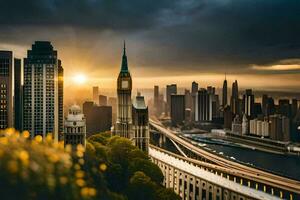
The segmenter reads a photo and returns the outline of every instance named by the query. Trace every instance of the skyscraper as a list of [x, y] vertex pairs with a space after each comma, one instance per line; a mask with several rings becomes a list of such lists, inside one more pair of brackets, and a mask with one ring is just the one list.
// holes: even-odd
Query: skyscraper
[[196, 98], [196, 104], [195, 117], [195, 121], [201, 121], [199, 122], [206, 121], [211, 121], [212, 119], [212, 104], [211, 95], [207, 90], [202, 88], [202, 89], [199, 90], [197, 95]]
[[91, 135], [106, 131], [110, 131], [112, 126], [112, 107], [110, 106], [99, 106], [95, 104], [91, 101], [88, 101], [83, 103], [83, 114], [85, 115], [86, 121], [86, 127], [87, 137], [91, 136]]
[[76, 105], [74, 105], [70, 107], [68, 114], [65, 120], [64, 127], [64, 145], [68, 145], [69, 144], [73, 146], [73, 148], [77, 148], [75, 147], [79, 144], [85, 146], [86, 136], [86, 122], [84, 114], [82, 114], [80, 107]]
[[196, 94], [198, 91], [198, 87], [199, 87], [197, 82], [193, 81], [192, 83], [191, 92], [192, 94]]
[[23, 106], [22, 99], [23, 87], [21, 81], [22, 77], [21, 69], [22, 71], [21, 59], [16, 59], [15, 57], [14, 62], [14, 125], [15, 129], [20, 131], [22, 130], [23, 114]]
[[115, 134], [119, 135], [119, 136], [127, 138], [131, 138], [132, 136], [132, 102], [131, 98], [132, 86], [132, 81], [130, 73], [128, 69], [128, 66], [126, 53], [125, 42], [124, 43], [123, 55], [122, 59], [121, 70], [118, 77], [117, 84], [117, 102], [118, 100], [117, 106], [118, 104], [117, 113], [117, 119], [114, 129], [115, 127]]
[[196, 101], [196, 97], [198, 93], [198, 83], [194, 81], [192, 82], [191, 93], [191, 100], [192, 98], [191, 103], [191, 120], [194, 121], [195, 121], [195, 115]]
[[13, 74], [13, 53], [10, 51], [0, 51], [0, 129], [4, 129], [6, 128], [13, 127]]
[[175, 126], [184, 122], [185, 118], [185, 95], [178, 95], [172, 94], [171, 97], [171, 113], [170, 111], [171, 118], [171, 122], [173, 126]]
[[60, 112], [63, 110], [62, 105], [62, 101], [63, 91], [61, 81], [59, 84], [59, 79], [62, 79], [61, 66], [57, 56], [57, 51], [53, 49], [53, 47], [50, 42], [44, 41], [37, 41], [32, 45], [32, 49], [27, 51], [27, 58], [24, 58], [24, 111], [23, 115], [24, 125], [24, 130], [28, 130], [31, 134], [32, 139], [36, 135], [40, 135], [44, 137], [47, 133], [53, 133], [54, 140], [58, 142], [60, 127], [63, 124]]
[[172, 85], [167, 85], [166, 90], [166, 94], [167, 106], [167, 110], [168, 114], [170, 112], [171, 104], [171, 95], [173, 94], [177, 94], [177, 85], [175, 84], [170, 84]]
[[93, 89], [93, 100], [95, 104], [98, 104], [99, 98], [99, 87], [98, 86], [94, 86]]
[[63, 109], [64, 93], [64, 70], [61, 64], [61, 60], [58, 60], [58, 100], [59, 106], [58, 104], [59, 116], [59, 140], [61, 140], [63, 139], [64, 123], [64, 113]]
[[233, 81], [232, 87], [232, 91], [231, 102], [230, 101], [232, 112], [235, 116], [237, 114], [241, 114], [240, 111], [241, 113], [240, 106], [240, 102], [238, 88], [238, 83], [236, 79], [234, 83]]
[[101, 95], [99, 95], [99, 106], [107, 106], [107, 96]]
[[225, 74], [225, 79], [223, 83], [223, 88], [222, 92], [223, 90], [222, 95], [222, 105], [224, 109], [227, 104], [227, 83], [226, 76]]
[[134, 135], [132, 139], [133, 142], [135, 146], [136, 146], [140, 149], [146, 152], [148, 152], [149, 142], [150, 138], [149, 133], [149, 123], [148, 108], [145, 103], [144, 97], [139, 95], [137, 95], [135, 100], [133, 104], [132, 111], [133, 129]]
[[244, 95], [243, 96], [243, 111], [245, 115], [246, 113], [246, 116], [251, 118], [252, 116], [253, 118], [254, 112], [254, 96], [251, 89], [247, 89]]
[[159, 91], [159, 86], [155, 85], [157, 86], [154, 86], [154, 112], [156, 116], [159, 116], [161, 113], [160, 114], [161, 110], [160, 106]]

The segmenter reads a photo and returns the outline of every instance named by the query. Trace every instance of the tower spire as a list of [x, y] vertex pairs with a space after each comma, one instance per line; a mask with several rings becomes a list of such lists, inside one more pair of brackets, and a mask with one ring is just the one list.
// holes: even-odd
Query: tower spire
[[124, 41], [123, 54], [124, 55], [126, 55], [126, 43], [124, 39]]
[[123, 53], [122, 60], [121, 68], [121, 72], [128, 72], [128, 66], [126, 52], [126, 44], [124, 39]]

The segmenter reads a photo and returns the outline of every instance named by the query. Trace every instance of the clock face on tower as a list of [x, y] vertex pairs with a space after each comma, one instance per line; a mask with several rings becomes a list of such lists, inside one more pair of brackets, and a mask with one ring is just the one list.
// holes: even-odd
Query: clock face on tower
[[128, 80], [122, 80], [121, 87], [123, 89], [128, 89], [129, 85], [129, 84]]

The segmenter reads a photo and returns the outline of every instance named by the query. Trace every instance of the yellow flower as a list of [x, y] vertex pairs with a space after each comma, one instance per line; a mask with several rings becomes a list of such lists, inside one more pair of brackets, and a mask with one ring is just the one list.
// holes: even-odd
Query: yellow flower
[[9, 136], [10, 136], [15, 133], [15, 129], [13, 128], [9, 128], [5, 130], [6, 134]]
[[77, 147], [77, 151], [84, 152], [85, 150], [84, 146], [80, 144], [78, 144]]
[[77, 151], [76, 153], [77, 157], [79, 157], [80, 158], [84, 156], [82, 155], [84, 155], [82, 151]]
[[37, 135], [36, 137], [35, 135], [35, 141], [39, 143], [41, 143], [43, 139], [41, 135]]
[[106, 171], [107, 167], [107, 165], [103, 163], [99, 165], [99, 169], [102, 171]]
[[59, 157], [54, 151], [53, 153], [49, 155], [48, 159], [53, 163], [55, 163], [59, 161]]
[[72, 147], [69, 143], [67, 146], [66, 144], [65, 150], [67, 153], [71, 153], [72, 151]]
[[97, 192], [95, 188], [89, 188], [89, 191], [88, 189], [89, 196], [95, 196]]
[[9, 144], [8, 143], [8, 138], [6, 137], [1, 137], [0, 140], [0, 144], [5, 145]]
[[89, 188], [87, 187], [85, 187], [81, 189], [81, 194], [84, 198], [85, 197], [89, 195]]
[[46, 140], [48, 143], [52, 142], [52, 134], [51, 133], [47, 134], [46, 139]]
[[29, 131], [24, 131], [23, 130], [22, 135], [24, 138], [29, 138], [30, 136], [30, 135]]
[[76, 183], [79, 187], [83, 187], [85, 185], [85, 181], [82, 179], [78, 179], [77, 178]]
[[26, 167], [29, 163], [28, 159], [29, 161], [29, 155], [27, 151], [23, 150], [21, 151], [20, 151], [18, 156], [19, 158]]
[[75, 174], [76, 178], [83, 178], [84, 176], [84, 171], [80, 170], [78, 170], [78, 172], [77, 170]]

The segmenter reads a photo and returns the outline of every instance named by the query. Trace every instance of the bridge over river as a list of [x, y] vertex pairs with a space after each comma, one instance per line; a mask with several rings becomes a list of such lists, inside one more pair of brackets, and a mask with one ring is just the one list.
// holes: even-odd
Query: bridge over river
[[206, 199], [204, 200], [231, 199], [241, 200], [246, 199], [300, 199], [300, 182], [295, 180], [272, 173], [228, 159], [199, 147], [194, 145], [190, 140], [180, 137], [172, 131], [166, 128], [158, 121], [154, 119], [150, 119], [150, 124], [151, 134], [159, 134], [160, 143], [169, 141], [177, 151], [175, 152], [167, 148], [161, 148], [165, 145], [155, 145], [151, 144], [149, 148], [149, 154], [154, 163], [160, 167], [164, 174], [165, 178], [164, 183], [166, 187], [171, 188], [184, 199]]

